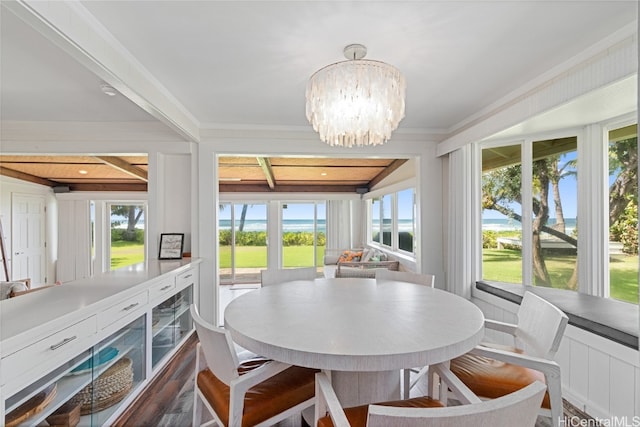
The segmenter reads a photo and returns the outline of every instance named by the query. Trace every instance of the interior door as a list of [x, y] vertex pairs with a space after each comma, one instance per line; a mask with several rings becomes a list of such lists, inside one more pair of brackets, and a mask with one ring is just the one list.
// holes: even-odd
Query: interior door
[[44, 197], [39, 196], [12, 194], [12, 230], [11, 275], [12, 279], [30, 278], [32, 286], [37, 286], [45, 283], [46, 279], [45, 268], [46, 253], [45, 246], [45, 202]]

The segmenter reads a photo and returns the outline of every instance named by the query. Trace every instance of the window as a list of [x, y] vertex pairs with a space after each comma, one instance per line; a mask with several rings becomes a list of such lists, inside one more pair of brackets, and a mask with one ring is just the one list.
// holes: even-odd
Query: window
[[413, 255], [415, 252], [415, 241], [414, 237], [416, 228], [415, 207], [415, 188], [409, 188], [393, 193], [387, 194], [369, 199], [368, 203], [370, 215], [369, 214], [370, 221], [368, 225], [369, 242], [372, 244], [386, 247], [393, 251], [399, 251], [406, 252]]
[[242, 204], [222, 203], [219, 207], [219, 273], [221, 282], [234, 283], [260, 282], [260, 270], [267, 268], [267, 205], [263, 203], [259, 204]]
[[521, 158], [521, 148], [519, 144], [507, 146], [487, 148], [482, 150], [482, 278], [485, 280], [510, 283], [522, 283], [522, 209], [520, 204], [522, 175]]
[[608, 132], [608, 168], [609, 172], [608, 187], [609, 259], [609, 295], [613, 298], [638, 304], [638, 185], [637, 168], [638, 156], [637, 133], [637, 124], [615, 129]]
[[569, 137], [550, 140], [534, 141], [532, 145], [533, 150], [532, 169], [532, 241], [532, 285], [577, 290], [577, 159], [577, 137]]
[[371, 220], [370, 231], [371, 240], [377, 243], [381, 243], [381, 239], [382, 235], [381, 230], [381, 198], [375, 198], [370, 201]]
[[113, 203], [108, 205], [108, 210], [110, 213], [110, 266], [111, 270], [130, 265], [142, 262], [144, 261], [145, 245], [145, 239], [144, 218], [145, 206], [142, 204], [117, 204]]
[[397, 193], [397, 210], [398, 226], [397, 230], [398, 242], [398, 249], [405, 252], [414, 253], [415, 218], [415, 200], [414, 189], [410, 188]]
[[282, 259], [284, 268], [295, 267], [307, 267], [322, 266], [326, 237], [326, 209], [324, 203], [282, 203]]
[[[585, 143], [579, 146], [577, 136], [524, 141], [520, 144], [495, 146], [487, 145], [482, 148], [482, 222], [483, 226], [482, 273], [483, 280], [539, 286], [590, 293], [638, 304], [638, 227], [637, 124], [613, 127], [606, 132], [598, 132], [603, 126], [593, 125], [589, 132], [585, 132]], [[585, 159], [597, 159], [584, 162], [585, 176], [581, 177], [585, 200], [579, 205], [579, 149]], [[582, 255], [587, 262], [580, 268], [578, 262], [578, 244], [581, 240], [599, 249]], [[589, 209], [582, 214], [592, 226], [580, 228], [578, 206]], [[597, 275], [597, 265], [608, 265], [608, 274], [604, 277]], [[594, 189], [606, 182], [608, 189], [606, 194]], [[602, 158], [606, 145], [608, 156], [608, 168]], [[581, 276], [586, 283], [578, 283]], [[599, 140], [598, 133], [606, 136]], [[531, 153], [525, 158], [521, 153]]]

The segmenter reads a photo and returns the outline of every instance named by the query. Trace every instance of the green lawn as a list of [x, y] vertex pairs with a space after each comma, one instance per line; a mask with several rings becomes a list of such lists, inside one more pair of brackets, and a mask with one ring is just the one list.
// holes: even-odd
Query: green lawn
[[112, 242], [111, 251], [111, 270], [115, 269], [145, 261], [144, 260], [144, 245], [136, 242], [120, 241]]
[[[611, 296], [616, 299], [638, 304], [638, 257], [623, 255], [613, 255], [610, 261], [611, 279]], [[516, 250], [483, 249], [483, 279], [511, 283], [522, 283], [521, 264], [521, 253]], [[112, 243], [111, 269], [144, 261], [144, 249], [142, 244], [121, 241]], [[566, 283], [571, 276], [576, 256], [564, 255], [556, 255], [545, 258], [549, 270], [555, 287], [562, 288], [562, 283]], [[266, 268], [267, 262], [267, 254], [264, 246], [237, 246], [236, 268]], [[302, 267], [309, 266], [308, 260], [312, 257], [313, 246], [290, 246], [284, 248], [284, 259], [287, 260], [285, 267]], [[229, 246], [224, 246], [219, 248], [220, 268], [231, 268], [231, 254]], [[317, 265], [321, 266], [325, 247], [319, 247], [317, 255]]]
[[[612, 255], [610, 261], [611, 282], [610, 291], [612, 298], [637, 304], [638, 300], [638, 256]], [[483, 249], [483, 279], [511, 283], [522, 283], [521, 266], [521, 251], [505, 249], [501, 250], [495, 249]], [[567, 283], [572, 274], [575, 262], [575, 255], [558, 255], [552, 256], [546, 255], [545, 262], [555, 288], [564, 288], [562, 284]]]
[[[266, 268], [267, 264], [267, 254], [266, 247], [262, 246], [236, 246], [236, 268]], [[302, 267], [311, 266], [308, 260], [312, 259], [313, 250], [313, 246], [289, 246], [284, 248], [284, 259], [286, 260], [285, 267]], [[220, 268], [231, 268], [231, 246], [221, 246], [219, 250]], [[324, 246], [318, 248], [316, 259], [317, 259], [317, 265], [322, 265], [324, 253]]]

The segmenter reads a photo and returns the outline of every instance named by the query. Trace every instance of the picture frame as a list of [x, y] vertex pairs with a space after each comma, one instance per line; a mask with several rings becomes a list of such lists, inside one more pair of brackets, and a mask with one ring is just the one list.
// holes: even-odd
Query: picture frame
[[182, 259], [184, 240], [184, 233], [162, 233], [160, 237], [159, 254], [159, 260]]

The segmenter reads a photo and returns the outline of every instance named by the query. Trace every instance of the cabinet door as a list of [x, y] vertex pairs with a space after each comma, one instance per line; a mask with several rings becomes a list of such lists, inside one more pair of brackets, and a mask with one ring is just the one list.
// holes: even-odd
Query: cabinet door
[[4, 425], [9, 427], [43, 425], [80, 425], [84, 426], [105, 425], [115, 418], [145, 378], [145, 320], [146, 316], [142, 315], [95, 346], [73, 357], [36, 381], [6, 399]]
[[193, 286], [188, 286], [154, 307], [152, 311], [152, 368], [154, 369], [162, 362], [167, 359], [174, 350], [193, 330], [193, 325], [189, 310], [189, 307], [193, 301]]

